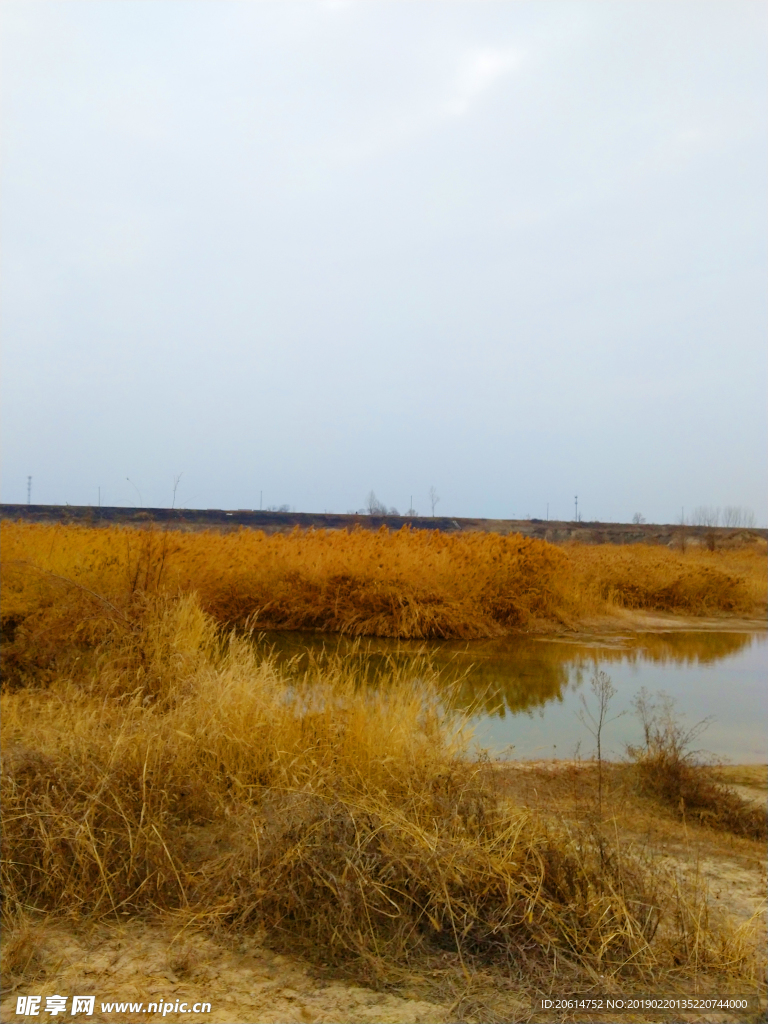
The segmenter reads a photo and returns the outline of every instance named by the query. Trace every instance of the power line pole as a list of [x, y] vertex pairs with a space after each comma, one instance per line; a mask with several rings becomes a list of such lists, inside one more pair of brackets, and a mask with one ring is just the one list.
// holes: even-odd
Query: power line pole
[[575, 499], [575, 522], [578, 522], [578, 497], [576, 494]]
[[29, 506], [31, 503], [31, 496], [32, 476], [30, 475], [27, 482], [27, 505]]

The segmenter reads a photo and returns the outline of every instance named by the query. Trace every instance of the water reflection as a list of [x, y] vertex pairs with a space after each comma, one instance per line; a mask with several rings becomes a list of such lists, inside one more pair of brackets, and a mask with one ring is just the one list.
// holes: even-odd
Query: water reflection
[[587, 637], [582, 639], [513, 637], [481, 641], [426, 643], [375, 638], [358, 640], [309, 632], [261, 633], [258, 643], [276, 654], [278, 660], [302, 673], [310, 660], [337, 653], [357, 659], [361, 681], [374, 681], [392, 660], [419, 675], [426, 660], [438, 668], [451, 706], [475, 714], [503, 718], [508, 714], [531, 713], [554, 701], [562, 703], [567, 689], [577, 690], [590, 675], [594, 666], [618, 662], [638, 666], [645, 664], [679, 666], [709, 665], [727, 659], [750, 647], [759, 634], [693, 631]]
[[[710, 664], [731, 656], [750, 646], [758, 635], [751, 633], [709, 632], [701, 631], [642, 633], [622, 640], [623, 646], [613, 655], [631, 661], [639, 659], [663, 664], [670, 662], [681, 664]], [[604, 660], [611, 660], [609, 655]]]

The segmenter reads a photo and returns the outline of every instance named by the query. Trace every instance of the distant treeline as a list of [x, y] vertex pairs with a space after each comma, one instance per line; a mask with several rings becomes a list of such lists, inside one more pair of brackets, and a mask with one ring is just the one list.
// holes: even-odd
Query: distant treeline
[[534, 519], [527, 520], [464, 518], [400, 515], [388, 513], [301, 513], [278, 509], [261, 510], [183, 509], [54, 505], [1, 504], [0, 512], [3, 519], [40, 523], [66, 523], [99, 526], [122, 524], [140, 527], [155, 523], [178, 530], [234, 530], [244, 527], [269, 533], [290, 532], [293, 528], [347, 530], [358, 528], [377, 531], [382, 525], [395, 531], [406, 525], [416, 529], [448, 533], [481, 531], [505, 535], [518, 534], [560, 544], [572, 542], [595, 544], [658, 544], [681, 547], [691, 544], [718, 546], [740, 542], [751, 537], [768, 538], [768, 529], [740, 526], [673, 524], [575, 522]]

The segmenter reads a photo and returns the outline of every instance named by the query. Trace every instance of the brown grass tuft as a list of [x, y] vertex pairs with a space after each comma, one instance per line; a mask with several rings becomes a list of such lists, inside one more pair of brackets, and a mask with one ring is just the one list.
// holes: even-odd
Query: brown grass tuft
[[46, 975], [50, 959], [46, 945], [45, 926], [23, 911], [9, 915], [3, 930], [1, 984], [5, 993], [13, 990], [25, 982], [31, 982]]

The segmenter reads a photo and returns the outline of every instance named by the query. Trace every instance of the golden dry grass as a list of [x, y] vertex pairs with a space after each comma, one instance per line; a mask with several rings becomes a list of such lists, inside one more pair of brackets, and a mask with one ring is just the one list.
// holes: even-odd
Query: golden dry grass
[[629, 986], [702, 975], [756, 984], [763, 967], [754, 933], [706, 911], [700, 886], [682, 883], [639, 848], [608, 838], [601, 825], [509, 803], [491, 766], [468, 762], [464, 720], [445, 709], [432, 666], [379, 661], [376, 677], [362, 680], [356, 657], [328, 654], [320, 661], [278, 663], [252, 643], [247, 624], [412, 637], [496, 635], [546, 622], [571, 622], [624, 602], [644, 601], [691, 611], [706, 592], [709, 610], [746, 613], [762, 600], [765, 566], [743, 551], [681, 556], [653, 549], [557, 549], [539, 541], [479, 535], [458, 537], [413, 533], [187, 534], [5, 524], [2, 534], [5, 691], [2, 696], [3, 885], [11, 939], [11, 973], [32, 970], [37, 962], [25, 915], [41, 912], [89, 919], [172, 911], [239, 930], [263, 927], [335, 962], [355, 962], [359, 974], [374, 981], [414, 959], [449, 951], [459, 966], [502, 965], [535, 990], [556, 972], [576, 985]]
[[61, 669], [62, 648], [74, 656], [129, 624], [148, 594], [196, 594], [203, 609], [222, 626], [318, 630], [348, 634], [410, 638], [474, 638], [571, 625], [624, 608], [691, 614], [761, 615], [766, 603], [766, 558], [761, 542], [730, 550], [676, 552], [655, 546], [573, 546], [562, 549], [536, 539], [483, 533], [446, 535], [431, 531], [315, 531], [269, 536], [246, 529], [235, 534], [166, 532], [115, 527], [107, 529], [4, 523], [2, 531], [2, 623], [7, 677]]
[[704, 971], [755, 984], [761, 968], [758, 948], [728, 922], [703, 914], [702, 897], [627, 844], [614, 843], [595, 823], [585, 825], [505, 802], [492, 766], [468, 762], [463, 722], [442, 708], [435, 676], [425, 662], [418, 676], [386, 663], [371, 685], [362, 685], [349, 660], [331, 658], [296, 673], [259, 654], [246, 637], [224, 636], [191, 595], [173, 599], [160, 595], [145, 602], [96, 646], [92, 658], [49, 680], [46, 688], [18, 688], [2, 696], [3, 887], [10, 916], [36, 911], [92, 918], [173, 910], [243, 929], [261, 927], [339, 962], [353, 959], [369, 980], [384, 978], [391, 966], [448, 949], [465, 964], [500, 964], [539, 979], [554, 969], [577, 984], [642, 985], [670, 971], [679, 980]]
[[599, 612], [603, 606], [652, 611], [686, 613], [691, 615], [724, 614], [763, 615], [768, 583], [765, 542], [757, 541], [742, 547], [711, 552], [701, 548], [692, 548], [683, 553], [658, 546], [638, 545], [573, 545], [566, 548], [575, 577], [584, 593], [584, 605]]

